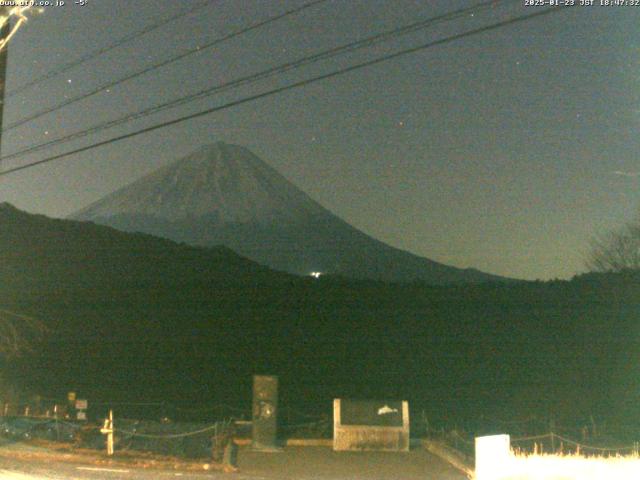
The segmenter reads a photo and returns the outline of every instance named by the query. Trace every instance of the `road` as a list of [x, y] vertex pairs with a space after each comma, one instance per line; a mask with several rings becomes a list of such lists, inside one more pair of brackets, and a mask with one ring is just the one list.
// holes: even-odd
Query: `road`
[[165, 470], [116, 466], [97, 466], [71, 462], [45, 462], [38, 460], [9, 459], [5, 457], [0, 459], [0, 480], [77, 480], [91, 479], [96, 480], [114, 480], [118, 479], [141, 480], [166, 479], [174, 478], [184, 480], [230, 480], [234, 479], [243, 480], [259, 480], [255, 477], [249, 477], [242, 474], [227, 474], [220, 472], [205, 471], [201, 473], [176, 470]]
[[194, 464], [190, 469], [156, 468], [144, 468], [118, 463], [112, 465], [87, 462], [78, 462], [73, 459], [61, 457], [60, 461], [49, 459], [15, 457], [6, 453], [0, 456], [0, 480], [31, 480], [84, 479], [112, 480], [117, 479], [144, 480], [177, 478], [184, 480], [376, 480], [466, 480], [466, 476], [423, 449], [417, 449], [404, 453], [376, 452], [333, 452], [330, 448], [316, 447], [288, 447], [280, 453], [262, 453], [253, 451], [248, 448], [241, 448], [238, 457], [239, 472], [230, 474], [212, 470], [193, 470], [205, 464]]
[[123, 479], [138, 480], [144, 480], [178, 478], [182, 480], [216, 480], [236, 478], [244, 480], [250, 480], [242, 475], [230, 475], [219, 472], [205, 472], [199, 473], [171, 470], [143, 469], [139, 468], [98, 466], [65, 462], [48, 462], [1, 458], [0, 463], [0, 480], [48, 480], [69, 479], [74, 480], [78, 479], [107, 480]]

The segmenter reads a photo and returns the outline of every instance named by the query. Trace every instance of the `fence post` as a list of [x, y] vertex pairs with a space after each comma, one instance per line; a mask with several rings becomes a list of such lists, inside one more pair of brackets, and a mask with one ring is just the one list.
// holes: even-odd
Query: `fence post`
[[107, 453], [109, 456], [113, 455], [114, 451], [114, 434], [113, 413], [111, 409], [109, 412], [109, 422], [110, 432], [108, 433], [107, 440]]
[[492, 435], [494, 436], [475, 437], [475, 480], [492, 480], [504, 477], [509, 472], [511, 455], [510, 448], [510, 435]]
[[103, 427], [102, 427], [100, 432], [107, 435], [107, 455], [112, 456], [114, 452], [114, 429], [113, 416], [113, 412], [110, 408], [109, 413], [109, 418], [105, 419]]
[[590, 420], [592, 428], [591, 435], [593, 437], [597, 437], [598, 435], [598, 431], [596, 423], [594, 418], [593, 415], [590, 415]]
[[227, 431], [227, 441], [224, 448], [223, 457], [223, 465], [234, 468], [237, 466], [237, 446], [234, 441], [235, 431], [235, 427], [233, 419], [230, 419], [225, 426], [225, 430]]
[[430, 432], [429, 423], [424, 409], [422, 409], [421, 414], [421, 418], [425, 435], [429, 438]]

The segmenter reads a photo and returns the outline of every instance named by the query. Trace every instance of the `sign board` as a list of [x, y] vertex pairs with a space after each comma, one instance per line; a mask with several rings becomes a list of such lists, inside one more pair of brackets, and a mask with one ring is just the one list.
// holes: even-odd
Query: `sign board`
[[87, 420], [86, 412], [83, 410], [79, 410], [77, 413], [77, 420]]
[[372, 450], [395, 451], [409, 451], [409, 410], [407, 401], [334, 399], [334, 450]]
[[78, 410], [86, 410], [88, 407], [88, 401], [85, 399], [77, 399], [75, 402], [75, 408]]
[[378, 426], [403, 427], [402, 405], [403, 401], [389, 401], [355, 400], [342, 399], [340, 411], [342, 425], [359, 425]]
[[74, 402], [76, 399], [76, 392], [71, 391], [69, 392], [68, 393], [68, 397], [67, 397], [69, 402]]

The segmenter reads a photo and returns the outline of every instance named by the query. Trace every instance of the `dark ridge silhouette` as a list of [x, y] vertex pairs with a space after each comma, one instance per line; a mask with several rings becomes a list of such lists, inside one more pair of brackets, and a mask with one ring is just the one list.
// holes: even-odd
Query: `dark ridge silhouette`
[[[0, 307], [45, 322], [48, 332], [31, 354], [3, 362], [4, 375], [28, 392], [61, 399], [72, 389], [91, 401], [158, 401], [188, 406], [224, 403], [249, 408], [252, 373], [280, 375], [282, 405], [309, 412], [327, 412], [333, 397], [408, 398], [414, 412], [424, 412], [432, 422], [479, 422], [483, 415], [503, 418], [554, 417], [558, 424], [580, 425], [592, 416], [625, 425], [636, 433], [639, 415], [640, 367], [638, 356], [638, 312], [640, 308], [640, 277], [638, 272], [584, 275], [569, 281], [471, 284], [452, 286], [430, 286], [423, 283], [397, 284], [329, 276], [316, 279], [277, 272], [245, 259], [225, 248], [193, 247], [144, 234], [133, 234], [90, 223], [55, 219], [24, 213], [6, 204], [0, 205]], [[160, 411], [134, 412], [159, 419]], [[119, 416], [133, 415], [120, 406]]]

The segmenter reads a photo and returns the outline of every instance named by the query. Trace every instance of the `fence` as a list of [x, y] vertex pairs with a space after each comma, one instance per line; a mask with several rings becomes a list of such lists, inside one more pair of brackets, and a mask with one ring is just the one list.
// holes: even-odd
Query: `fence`
[[[517, 452], [528, 453], [547, 453], [593, 455], [624, 455], [633, 454], [638, 455], [640, 451], [640, 442], [634, 442], [628, 445], [605, 446], [588, 444], [571, 439], [553, 432], [543, 434], [510, 438], [510, 443]], [[456, 430], [437, 435], [437, 439], [445, 443], [449, 446], [468, 455], [473, 455], [475, 451], [475, 443], [473, 439]]]
[[[535, 479], [540, 480], [561, 478], [569, 480], [584, 480], [610, 478], [618, 480], [636, 480], [640, 471], [640, 460], [637, 443], [631, 447], [614, 448], [590, 446], [553, 434], [522, 439], [519, 441], [536, 441], [549, 439], [570, 443], [575, 450], [571, 453], [541, 453], [535, 448], [533, 453], [522, 453], [512, 449], [509, 435], [498, 435], [475, 438], [475, 480]], [[582, 451], [589, 449], [596, 453], [589, 456], [581, 455]], [[629, 452], [624, 457], [619, 454], [624, 451]]]
[[583, 443], [570, 439], [552, 432], [547, 434], [527, 437], [513, 438], [510, 443], [520, 445], [529, 444], [529, 449], [518, 448], [519, 451], [531, 451], [531, 443], [535, 453], [543, 453], [546, 445], [549, 453], [588, 455], [592, 454], [603, 455], [624, 455], [633, 454], [638, 455], [640, 444], [635, 442], [631, 445], [626, 446], [612, 447], [596, 446]]
[[[111, 409], [118, 411], [120, 417], [134, 418], [147, 420], [158, 419], [170, 419], [176, 421], [203, 421], [218, 420], [224, 418], [251, 419], [251, 409], [238, 407], [222, 403], [202, 405], [181, 405], [170, 402], [136, 402], [114, 401], [107, 402], [93, 401], [88, 401], [86, 411], [88, 419], [96, 420], [105, 418]], [[72, 418], [76, 410], [73, 402], [50, 398], [37, 397], [28, 401], [0, 404], [0, 416], [30, 416], [52, 418]]]
[[[146, 421], [115, 418], [113, 427], [113, 446], [117, 452], [130, 451], [139, 451], [150, 452], [162, 455], [198, 459], [212, 459], [219, 462], [223, 461], [226, 449], [228, 449], [235, 432], [234, 421], [230, 418], [210, 423]], [[89, 422], [69, 421], [58, 418], [49, 418], [41, 416], [1, 416], [0, 421], [0, 435], [9, 440], [21, 440], [42, 439], [52, 441], [72, 443], [79, 447], [104, 451], [106, 440], [100, 425]]]
[[[78, 421], [75, 401], [61, 401], [56, 399], [39, 397], [28, 402], [2, 404], [0, 412], [0, 435], [13, 440], [26, 440], [34, 438], [75, 443], [79, 447], [100, 450], [105, 448], [105, 432], [101, 432], [102, 421], [109, 416], [110, 409], [114, 410], [116, 417], [114, 421], [113, 444], [116, 452], [129, 451], [142, 451], [187, 458], [211, 458], [215, 461], [222, 461], [231, 438], [250, 438], [251, 431], [251, 410], [220, 403], [207, 405], [178, 405], [167, 402], [87, 402], [86, 421]], [[331, 423], [327, 414], [313, 414], [286, 407], [281, 410], [279, 432], [281, 438], [331, 438]]]
[[14, 417], [4, 416], [0, 418], [0, 433], [5, 439], [16, 440], [28, 440], [34, 438], [39, 438], [54, 441], [61, 441], [70, 442], [75, 440], [79, 430], [83, 427], [80, 424], [54, 418], [50, 419], [34, 417]]

